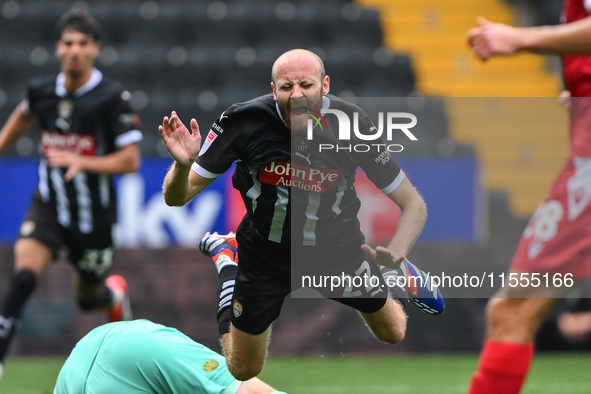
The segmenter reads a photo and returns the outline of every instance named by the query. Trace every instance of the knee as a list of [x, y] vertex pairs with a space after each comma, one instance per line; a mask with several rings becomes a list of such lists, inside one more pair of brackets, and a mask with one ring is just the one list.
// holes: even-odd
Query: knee
[[362, 314], [366, 325], [377, 339], [387, 344], [395, 345], [401, 342], [405, 337], [407, 325], [407, 318], [405, 309], [395, 301], [390, 303], [387, 303], [383, 309], [373, 314]]
[[487, 321], [489, 326], [497, 326], [501, 325], [505, 322], [510, 321], [510, 317], [512, 313], [511, 303], [511, 299], [503, 298], [492, 298], [488, 301], [485, 312]]
[[406, 330], [406, 325], [396, 324], [398, 325], [385, 325], [377, 330], [372, 330], [377, 339], [386, 344], [395, 345], [399, 343], [404, 339]]
[[265, 331], [259, 334], [250, 334], [232, 325], [230, 332], [222, 336], [221, 340], [228, 369], [237, 380], [246, 381], [258, 375], [262, 370], [264, 366], [267, 354], [267, 348], [270, 336], [271, 326], [267, 327]]
[[527, 343], [533, 342], [537, 331], [544, 317], [556, 302], [556, 299], [548, 298], [492, 298], [488, 303], [486, 308], [487, 328], [487, 337], [494, 339], [512, 342]]
[[405, 330], [401, 328], [397, 327], [398, 328], [393, 328], [387, 331], [383, 336], [379, 337], [379, 339], [383, 342], [391, 345], [395, 345], [399, 343], [404, 339], [405, 335]]
[[262, 370], [263, 366], [264, 365], [249, 362], [245, 363], [241, 363], [240, 365], [233, 364], [229, 364], [228, 367], [232, 375], [238, 380], [242, 381], [246, 381], [259, 375]]
[[486, 311], [487, 336], [494, 339], [511, 341], [522, 340], [525, 336], [530, 337], [529, 322], [518, 299], [504, 298], [491, 298], [487, 304]]

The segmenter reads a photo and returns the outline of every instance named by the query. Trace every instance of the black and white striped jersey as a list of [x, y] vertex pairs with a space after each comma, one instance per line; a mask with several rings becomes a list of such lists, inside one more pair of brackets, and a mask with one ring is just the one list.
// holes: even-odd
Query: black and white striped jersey
[[[312, 138], [292, 133], [284, 123], [271, 93], [244, 103], [236, 104], [221, 114], [204, 137], [202, 148], [192, 169], [203, 177], [214, 178], [228, 170], [234, 162], [238, 162], [232, 179], [234, 188], [240, 191], [248, 214], [258, 234], [273, 242], [295, 245], [349, 246], [362, 243], [363, 238], [357, 217], [360, 204], [354, 186], [357, 168], [363, 169], [371, 181], [386, 193], [394, 191], [404, 178], [404, 173], [387, 151], [373, 147], [367, 151], [362, 147], [358, 153], [351, 145], [369, 145], [354, 136], [350, 140], [342, 141], [338, 139], [338, 124], [336, 116], [325, 116], [323, 128], [314, 127]], [[370, 130], [373, 126], [368, 116], [359, 107], [331, 95], [323, 97], [323, 109], [338, 109], [352, 116], [358, 112], [360, 129]], [[331, 145], [340, 149], [319, 149]]]
[[50, 149], [60, 149], [90, 156], [100, 156], [112, 153], [125, 146], [142, 141], [139, 118], [132, 110], [129, 104], [130, 93], [122, 89], [120, 83], [103, 77], [101, 72], [94, 69], [88, 82], [70, 95], [64, 88], [65, 75], [61, 73], [56, 76], [34, 80], [28, 85], [27, 98], [22, 102], [24, 113], [36, 115], [41, 131], [40, 162], [38, 171], [39, 179], [37, 192], [42, 201], [55, 207], [59, 223], [66, 228], [70, 228], [85, 233], [90, 233], [97, 229], [112, 225], [116, 219], [116, 202], [111, 175], [79, 171], [69, 183], [64, 180], [65, 168], [49, 167], [45, 153]]

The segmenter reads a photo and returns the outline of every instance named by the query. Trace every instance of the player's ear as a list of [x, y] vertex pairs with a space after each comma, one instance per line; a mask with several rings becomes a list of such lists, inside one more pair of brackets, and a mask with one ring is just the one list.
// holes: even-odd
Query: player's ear
[[275, 87], [274, 82], [271, 82], [271, 86], [273, 93], [274, 99], [277, 100], [276, 90]]
[[61, 39], [56, 41], [55, 42], [55, 50], [54, 52], [56, 57], [59, 58], [60, 58], [61, 51], [60, 42], [61, 44]]
[[324, 79], [323, 80], [323, 86], [322, 95], [325, 95], [329, 93], [330, 89], [330, 79], [328, 75], [325, 75]]
[[99, 56], [101, 48], [101, 47], [100, 43], [96, 42], [94, 42], [93, 47], [92, 55], [94, 59], [95, 59]]

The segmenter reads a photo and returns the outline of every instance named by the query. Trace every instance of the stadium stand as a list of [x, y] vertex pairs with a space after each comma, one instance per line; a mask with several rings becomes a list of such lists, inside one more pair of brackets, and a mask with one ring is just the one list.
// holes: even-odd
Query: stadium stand
[[[144, 155], [164, 155], [156, 129], [162, 118], [175, 108], [183, 118], [196, 117], [204, 128], [229, 105], [270, 91], [270, 65], [279, 54], [296, 46], [314, 50], [325, 59], [327, 72], [332, 78], [332, 93], [349, 97], [397, 97], [418, 96], [413, 58], [405, 53], [385, 48], [379, 12], [347, 0], [280, 2], [261, 0], [212, 2], [181, 0], [162, 2], [135, 0], [122, 2], [113, 0], [78, 2], [60, 0], [49, 3], [27, 0], [13, 0], [3, 3], [0, 16], [0, 36], [4, 37], [0, 50], [1, 89], [6, 97], [4, 101], [0, 92], [0, 118], [6, 119], [12, 109], [21, 98], [25, 83], [40, 72], [51, 72], [50, 64], [58, 66], [53, 54], [53, 28], [55, 21], [64, 11], [73, 6], [85, 9], [95, 16], [104, 27], [103, 48], [98, 64], [105, 74], [121, 80], [132, 93], [132, 103], [141, 116], [145, 130]], [[450, 142], [447, 133], [447, 118], [442, 101], [432, 98], [422, 110], [429, 111], [429, 126], [422, 126], [422, 148], [413, 148], [408, 154], [437, 154], [437, 140], [443, 138]], [[24, 154], [13, 148], [12, 154]]]
[[[401, 0], [360, 0], [361, 4], [380, 9], [386, 47], [393, 51], [408, 53], [413, 59], [417, 77], [418, 90], [428, 95], [438, 95], [451, 98], [446, 100], [451, 138], [458, 143], [473, 146], [481, 164], [484, 184], [487, 190], [498, 190], [507, 192], [512, 213], [525, 217], [531, 215], [545, 196], [548, 187], [567, 155], [567, 113], [555, 101], [562, 88], [562, 79], [548, 68], [548, 59], [530, 53], [513, 58], [498, 58], [482, 63], [469, 53], [465, 40], [467, 29], [476, 26], [476, 17], [481, 16], [496, 22], [530, 24], [557, 23], [561, 0], [534, 1], [526, 0], [486, 0], [475, 2], [468, 0], [452, 0], [440, 3], [428, 0], [407, 1]], [[490, 101], [487, 97], [505, 98]]]

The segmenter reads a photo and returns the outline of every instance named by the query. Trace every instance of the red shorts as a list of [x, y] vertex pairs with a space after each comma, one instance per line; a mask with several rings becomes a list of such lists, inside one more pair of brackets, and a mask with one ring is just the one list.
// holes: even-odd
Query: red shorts
[[591, 276], [591, 157], [584, 158], [574, 157], [569, 160], [550, 190], [549, 195], [532, 216], [520, 240], [511, 264], [511, 269], [522, 272], [571, 274], [576, 278], [582, 279]]

